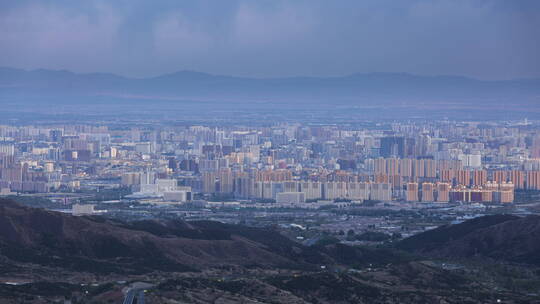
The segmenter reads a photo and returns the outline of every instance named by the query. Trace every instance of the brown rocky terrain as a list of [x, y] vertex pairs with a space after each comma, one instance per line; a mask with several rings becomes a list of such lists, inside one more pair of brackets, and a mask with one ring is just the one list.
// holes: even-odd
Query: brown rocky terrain
[[[177, 220], [157, 221], [151, 220], [126, 222], [100, 217], [74, 217], [68, 214], [21, 206], [11, 201], [0, 200], [0, 303], [51, 303], [69, 300], [73, 303], [121, 303], [129, 283], [137, 281], [149, 282], [154, 286], [147, 291], [146, 303], [494, 303], [498, 298], [507, 303], [536, 303], [540, 298], [531, 292], [540, 286], [539, 272], [533, 267], [510, 266], [496, 269], [467, 265], [450, 269], [439, 261], [413, 256], [392, 247], [353, 247], [333, 242], [306, 247], [285, 237], [276, 231], [207, 221], [187, 222]], [[423, 255], [436, 254], [441, 257], [450, 252], [465, 257], [472, 251], [459, 247], [473, 244], [504, 253], [508, 252], [506, 242], [516, 248], [514, 257], [522, 257], [535, 252], [536, 245], [532, 240], [536, 237], [537, 217], [521, 218], [510, 216], [498, 216], [477, 219], [458, 225], [442, 227], [403, 241], [397, 246]], [[497, 233], [492, 242], [488, 240], [489, 233]]]
[[314, 266], [308, 262], [310, 258], [319, 261], [331, 260], [322, 254], [310, 248], [302, 246], [274, 232], [244, 227], [240, 229], [234, 226], [208, 222], [188, 223], [180, 221], [161, 223], [150, 221], [129, 224], [110, 221], [100, 218], [76, 217], [66, 214], [21, 206], [9, 201], [0, 201], [0, 252], [3, 257], [15, 262], [39, 264], [45, 266], [56, 266], [73, 270], [106, 273], [143, 273], [153, 271], [196, 271], [211, 267], [237, 266], [271, 268], [276, 267], [291, 267], [308, 268]]
[[443, 226], [427, 232], [405, 239], [399, 244], [399, 248], [424, 255], [448, 258], [486, 258], [496, 261], [501, 261], [540, 266], [540, 216], [531, 216], [521, 217], [510, 215], [494, 215], [476, 218], [459, 224]]

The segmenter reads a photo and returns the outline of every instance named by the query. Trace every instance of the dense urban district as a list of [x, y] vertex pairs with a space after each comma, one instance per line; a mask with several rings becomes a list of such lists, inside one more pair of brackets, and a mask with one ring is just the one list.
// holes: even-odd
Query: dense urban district
[[455, 122], [451, 121], [423, 122], [364, 123], [360, 126], [281, 124], [264, 127], [210, 127], [198, 125], [164, 126], [148, 124], [141, 126], [88, 125], [0, 126], [1, 194], [44, 197], [71, 209], [76, 213], [92, 213], [95, 202], [110, 203], [103, 211], [116, 210], [115, 205], [138, 203], [163, 208], [190, 207], [194, 209], [225, 208], [253, 210], [284, 209], [302, 209], [309, 210], [360, 205], [373, 205], [383, 201], [388, 208], [447, 207], [458, 205], [462, 209], [501, 208], [505, 204], [531, 197], [540, 187], [540, 124], [525, 120], [513, 122]]
[[[412, 120], [408, 121], [329, 123], [260, 122], [250, 125], [137, 122], [40, 123], [35, 125], [7, 124], [0, 126], [0, 194], [7, 199], [2, 214], [8, 224], [2, 256], [17, 263], [5, 268], [2, 277], [5, 299], [25, 297], [37, 304], [43, 299], [75, 303], [133, 301], [144, 302], [144, 295], [158, 303], [247, 303], [292, 301], [296, 303], [335, 303], [334, 287], [343, 291], [343, 303], [416, 303], [419, 299], [444, 303], [489, 303], [502, 299], [509, 303], [526, 303], [539, 297], [535, 291], [540, 284], [537, 259], [515, 255], [491, 249], [503, 236], [483, 242], [478, 238], [457, 245], [465, 230], [484, 236], [492, 225], [506, 225], [508, 234], [540, 211], [540, 121], [441, 121]], [[467, 258], [486, 251], [494, 261], [505, 260], [503, 267]], [[49, 258], [72, 252], [81, 260], [71, 261], [73, 255], [66, 256], [61, 265]], [[118, 255], [131, 261], [115, 271], [118, 258], [107, 260]], [[21, 236], [16, 248], [9, 245], [14, 234]], [[418, 253], [430, 256], [428, 260], [410, 257]], [[47, 209], [38, 215], [28, 206]], [[168, 301], [181, 296], [185, 302]], [[470, 243], [485, 247], [469, 249]], [[28, 207], [10, 206], [13, 201]], [[409, 282], [408, 273], [419, 281]], [[102, 246], [109, 255], [100, 256]], [[176, 276], [161, 274], [173, 270]], [[39, 241], [32, 242], [34, 235], [40, 235]], [[386, 294], [384, 284], [392, 286]], [[253, 288], [251, 298], [245, 290]], [[304, 289], [317, 285], [316, 291]]]

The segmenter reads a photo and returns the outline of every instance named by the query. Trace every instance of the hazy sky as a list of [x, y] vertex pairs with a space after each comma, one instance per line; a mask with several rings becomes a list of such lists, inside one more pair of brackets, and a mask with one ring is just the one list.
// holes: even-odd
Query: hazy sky
[[193, 70], [221, 74], [249, 76], [341, 75], [359, 72], [406, 72], [420, 74], [455, 74], [487, 79], [503, 79], [521, 77], [540, 77], [540, 0], [305, 0], [192, 0], [95, 0], [0, 0], [0, 65], [30, 69], [41, 68], [65, 69], [81, 72], [111, 72], [131, 76], [149, 76], [181, 70]]

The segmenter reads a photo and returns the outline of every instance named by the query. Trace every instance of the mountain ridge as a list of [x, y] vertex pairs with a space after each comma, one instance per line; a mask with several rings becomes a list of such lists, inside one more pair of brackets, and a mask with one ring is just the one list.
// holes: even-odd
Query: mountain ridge
[[294, 265], [301, 267], [314, 267], [304, 259], [304, 254], [315, 254], [319, 259], [332, 261], [320, 254], [300, 245], [274, 232], [260, 229], [233, 226], [224, 224], [190, 223], [179, 221], [161, 223], [157, 222], [146, 223], [135, 222], [131, 223], [115, 222], [102, 218], [76, 217], [69, 215], [37, 208], [26, 207], [6, 200], [0, 200], [0, 257], [8, 258], [13, 264], [22, 263], [31, 263], [84, 271], [145, 273], [152, 270], [173, 271], [198, 271], [211, 267], [227, 265], [269, 267], [283, 267]]
[[[156, 220], [126, 221], [101, 216], [79, 217], [43, 209], [26, 207], [12, 201], [0, 199], [0, 281], [13, 283], [0, 284], [0, 303], [20, 303], [21, 298], [30, 303], [59, 302], [70, 298], [78, 303], [120, 303], [125, 297], [124, 291], [129, 282], [144, 281], [154, 285], [147, 294], [148, 302], [163, 303], [181, 300], [187, 303], [235, 303], [454, 303], [491, 303], [495, 299], [503, 299], [504, 303], [531, 303], [539, 297], [529, 292], [528, 285], [517, 288], [506, 281], [493, 280], [491, 271], [488, 279], [476, 271], [447, 270], [438, 263], [404, 254], [393, 247], [355, 247], [337, 243], [317, 244], [308, 247], [289, 239], [273, 230], [207, 221]], [[453, 226], [453, 231], [447, 236], [463, 238], [473, 232], [520, 220], [512, 216], [478, 218], [461, 226]], [[532, 272], [527, 282], [536, 283], [536, 272]], [[515, 229], [518, 234], [527, 234], [527, 229]]]
[[356, 72], [340, 75], [318, 76], [297, 75], [295, 76], [270, 76], [266, 77], [252, 76], [243, 76], [224, 74], [205, 72], [187, 69], [182, 69], [177, 71], [150, 76], [138, 76], [140, 77], [122, 75], [111, 72], [76, 72], [66, 69], [52, 69], [44, 68], [28, 69], [5, 66], [0, 66], [0, 72], [4, 71], [21, 72], [44, 72], [63, 73], [80, 76], [95, 75], [107, 75], [125, 79], [138, 80], [152, 79], [179, 74], [184, 74], [203, 75], [207, 76], [257, 80], [288, 79], [333, 79], [370, 76], [409, 76], [421, 78], [443, 78], [454, 79], [471, 80], [485, 82], [502, 82], [525, 81], [540, 81], [540, 78], [532, 77], [501, 79], [482, 79], [463, 75], [451, 74], [441, 74], [425, 75], [406, 72]]
[[398, 243], [397, 248], [422, 255], [447, 258], [487, 258], [492, 260], [540, 266], [540, 216], [536, 215], [521, 217], [503, 214], [479, 217], [459, 224], [442, 226], [437, 228], [408, 238]]
[[427, 76], [404, 73], [354, 73], [349, 75], [324, 77], [303, 76], [289, 77], [256, 78], [221, 75], [185, 70], [151, 77], [137, 78], [127, 77], [109, 73], [76, 73], [65, 70], [49, 70], [45, 69], [29, 70], [0, 67], [0, 101], [19, 100], [44, 100], [48, 98], [60, 101], [64, 99], [74, 100], [74, 97], [88, 98], [94, 96], [107, 96], [113, 98], [120, 96], [129, 96], [135, 100], [137, 95], [152, 96], [158, 98], [173, 98], [250, 101], [260, 99], [272, 101], [319, 102], [325, 103], [329, 101], [345, 104], [355, 104], [384, 102], [425, 101], [436, 104], [446, 100], [464, 104], [472, 102], [504, 104], [509, 102], [514, 103], [536, 103], [540, 98], [540, 79], [490, 80], [481, 80], [463, 76], [447, 75]]

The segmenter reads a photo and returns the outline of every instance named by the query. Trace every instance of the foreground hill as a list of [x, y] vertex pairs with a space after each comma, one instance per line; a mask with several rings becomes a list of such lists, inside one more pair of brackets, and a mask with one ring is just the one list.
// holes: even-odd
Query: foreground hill
[[331, 262], [330, 258], [315, 250], [295, 243], [275, 232], [258, 229], [207, 222], [197, 222], [187, 223], [180, 221], [161, 223], [151, 221], [130, 223], [114, 222], [100, 218], [76, 217], [65, 214], [21, 206], [10, 201], [2, 200], [0, 204], [0, 255], [15, 262], [32, 263], [69, 269], [94, 272], [137, 273], [157, 270], [166, 271], [196, 271], [215, 266], [274, 267], [313, 268], [313, 262]]
[[476, 218], [459, 224], [443, 226], [411, 237], [400, 242], [399, 248], [420, 254], [451, 258], [468, 258], [473, 257], [490, 258], [495, 260], [536, 265], [540, 265], [540, 216], [519, 217], [510, 215], [494, 215]]
[[154, 271], [176, 272], [197, 271], [214, 268], [238, 267], [245, 268], [311, 270], [319, 269], [321, 265], [341, 265], [356, 266], [370, 264], [383, 264], [403, 259], [400, 255], [387, 250], [370, 250], [333, 243], [325, 246], [304, 246], [272, 230], [206, 221], [185, 222], [180, 220], [157, 221], [151, 220], [129, 222], [117, 221], [100, 217], [75, 217], [67, 214], [22, 206], [10, 200], [0, 200], [0, 264], [2, 259], [17, 263], [31, 263], [49, 267], [106, 274], [111, 273], [146, 273]]
[[[266, 303], [492, 303], [497, 299], [503, 299], [505, 303], [530, 303], [540, 298], [529, 294], [540, 282], [536, 271], [505, 271], [500, 281], [492, 282], [498, 275], [490, 273], [487, 279], [479, 269], [451, 271], [436, 263], [404, 254], [394, 248], [375, 248], [353, 247], [333, 242], [325, 242], [307, 247], [290, 240], [273, 230], [210, 222], [158, 221], [151, 220], [126, 222], [99, 217], [76, 217], [66, 214], [22, 206], [9, 200], [0, 200], [0, 303], [60, 303], [68, 299], [73, 303], [121, 303], [125, 297], [123, 291], [132, 281], [144, 281], [153, 285], [147, 296], [147, 303]], [[519, 219], [512, 217], [503, 217], [477, 222], [453, 231], [447, 239], [468, 236], [467, 230], [483, 229]], [[517, 275], [527, 288], [517, 288], [510, 274]], [[3, 282], [25, 282], [18, 285]]]

